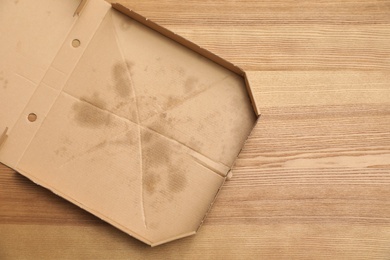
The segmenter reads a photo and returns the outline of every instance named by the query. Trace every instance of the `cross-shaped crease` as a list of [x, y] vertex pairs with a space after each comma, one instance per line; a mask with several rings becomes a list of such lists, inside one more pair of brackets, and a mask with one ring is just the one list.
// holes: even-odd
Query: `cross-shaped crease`
[[211, 83], [206, 87], [203, 89], [188, 96], [187, 97], [176, 104], [173, 105], [168, 107], [168, 108], [161, 112], [158, 112], [145, 119], [141, 121], [141, 123], [145, 122], [162, 114], [172, 110], [195, 98], [203, 93], [208, 91], [217, 86], [218, 86], [218, 84], [224, 81], [230, 77], [230, 75], [226, 75], [220, 79], [216, 80]]
[[[100, 142], [97, 144], [84, 151], [81, 152], [76, 155], [73, 156], [69, 159], [59, 166], [59, 168], [62, 168], [69, 164], [77, 159], [81, 159], [82, 158], [87, 154], [88, 154], [96, 149], [95, 148], [105, 145], [107, 140], [103, 140], [105, 141]], [[129, 129], [127, 129], [112, 137], [111, 139], [115, 140], [118, 137], [132, 130]]]
[[110, 16], [111, 18], [111, 23], [115, 37], [115, 41], [119, 51], [121, 55], [122, 60], [125, 65], [126, 69], [126, 73], [129, 79], [131, 88], [132, 88], [133, 98], [135, 100], [136, 110], [136, 116], [139, 139], [138, 145], [139, 144], [140, 163], [141, 179], [141, 201], [142, 215], [143, 221], [145, 228], [148, 228], [146, 219], [146, 215], [144, 197], [144, 171], [143, 162], [142, 139], [142, 132], [140, 124], [140, 115], [139, 108], [136, 91], [135, 87], [133, 83], [132, 77], [125, 58], [122, 46], [121, 46], [115, 25], [112, 20], [112, 16]]

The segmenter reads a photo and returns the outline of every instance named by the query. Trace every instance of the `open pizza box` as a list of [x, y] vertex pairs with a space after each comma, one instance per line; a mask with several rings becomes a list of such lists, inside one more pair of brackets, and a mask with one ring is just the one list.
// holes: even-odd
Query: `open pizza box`
[[153, 246], [196, 233], [202, 223], [258, 118], [258, 114], [245, 73], [239, 68], [130, 10], [118, 4], [111, 5], [103, 0], [80, 1], [76, 0], [2, 0], [0, 6], [0, 161], [30, 179], [138, 239]]

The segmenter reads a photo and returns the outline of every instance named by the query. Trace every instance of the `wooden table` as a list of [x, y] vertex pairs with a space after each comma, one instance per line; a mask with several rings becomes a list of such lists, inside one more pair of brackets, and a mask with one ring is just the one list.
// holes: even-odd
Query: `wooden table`
[[36, 185], [5, 167], [0, 165], [0, 259], [239, 259], [390, 259], [390, 1], [382, 0], [327, 1], [267, 0], [259, 1], [213, 0], [207, 1], [148, 0], [121, 2], [157, 22], [246, 69], [253, 83], [253, 90], [262, 112], [262, 117], [241, 154], [234, 170], [235, 177], [226, 184], [198, 235], [152, 249]]

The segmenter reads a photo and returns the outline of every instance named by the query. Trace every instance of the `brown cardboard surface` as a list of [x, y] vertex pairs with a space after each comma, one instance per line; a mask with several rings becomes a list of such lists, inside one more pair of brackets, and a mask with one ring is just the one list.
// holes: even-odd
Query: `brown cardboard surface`
[[[40, 0], [31, 4], [27, 1], [3, 1], [0, 5], [0, 34], [10, 36], [0, 43], [0, 54], [5, 58], [0, 61], [0, 132], [7, 128], [7, 137], [0, 149], [0, 161], [45, 187], [146, 243], [156, 245], [196, 233], [243, 145], [254, 125], [257, 116], [252, 106], [245, 74], [229, 63], [205, 51], [194, 50], [186, 41], [170, 37], [154, 23], [144, 23], [114, 9], [105, 1], [58, 1]], [[30, 113], [37, 114], [37, 120], [31, 123], [27, 118]], [[77, 16], [73, 16], [76, 9], [80, 7], [83, 11]], [[27, 14], [33, 11], [33, 18]]]

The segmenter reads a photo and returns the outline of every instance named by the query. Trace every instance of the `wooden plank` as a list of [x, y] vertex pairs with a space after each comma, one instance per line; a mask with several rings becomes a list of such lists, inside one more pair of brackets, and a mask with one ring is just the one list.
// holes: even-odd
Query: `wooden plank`
[[135, 10], [190, 40], [197, 42], [200, 46], [204, 47], [241, 67], [246, 70], [306, 70], [372, 70], [389, 69], [390, 46], [388, 42], [390, 35], [390, 27], [389, 2], [380, 0], [332, 1], [295, 1], [291, 0], [239, 1], [230, 0], [224, 1], [190, 1], [182, 2], [175, 0], [165, 1], [123, 1]]
[[106, 226], [92, 227], [55, 226], [29, 225], [18, 226], [12, 225], [0, 225], [0, 232], [8, 234], [8, 239], [1, 239], [0, 249], [7, 249], [0, 251], [0, 259], [20, 259], [21, 254], [27, 259], [168, 259], [388, 259], [388, 245], [389, 227], [368, 228], [364, 226], [358, 227], [340, 224], [325, 224], [312, 225], [297, 224], [267, 225], [228, 225], [210, 226], [204, 229], [195, 237], [186, 238], [181, 241], [174, 242], [154, 248], [150, 248], [133, 239]]

